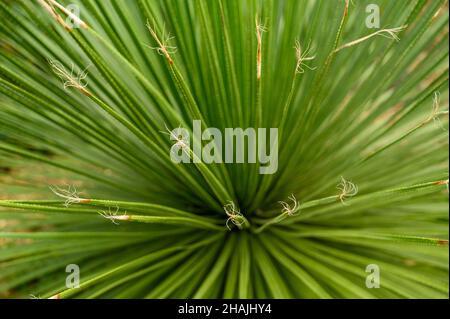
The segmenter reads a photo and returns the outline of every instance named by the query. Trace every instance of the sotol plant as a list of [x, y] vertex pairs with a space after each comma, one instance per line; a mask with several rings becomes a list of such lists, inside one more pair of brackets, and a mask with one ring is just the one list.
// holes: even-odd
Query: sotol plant
[[[173, 0], [99, 1], [9, 0], [0, 2], [0, 207], [0, 292], [2, 297], [75, 298], [173, 297], [306, 298], [447, 298], [448, 289], [448, 88], [448, 10], [446, 1], [245, 0]], [[201, 120], [205, 127], [279, 128], [278, 171], [274, 174], [259, 175], [258, 164], [174, 164], [170, 158], [171, 141], [166, 128], [190, 128], [193, 120]], [[68, 264], [80, 267], [80, 287], [66, 286]], [[380, 28], [368, 28], [366, 22], [377, 7], [380, 11]], [[187, 155], [195, 156], [190, 147], [181, 143]], [[377, 276], [381, 287], [370, 289]]]

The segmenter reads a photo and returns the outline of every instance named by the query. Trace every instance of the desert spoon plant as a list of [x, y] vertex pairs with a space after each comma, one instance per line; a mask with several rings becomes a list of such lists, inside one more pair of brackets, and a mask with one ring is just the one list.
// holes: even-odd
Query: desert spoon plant
[[[102, 0], [9, 0], [0, 2], [0, 283], [0, 297], [11, 298], [448, 298], [448, 1], [326, 0], [138, 0], [134, 1]], [[260, 174], [263, 163], [203, 163], [191, 143], [171, 130], [181, 128], [191, 133], [193, 120], [201, 121], [201, 128], [278, 128], [277, 168], [273, 174]], [[175, 163], [170, 155], [174, 143], [190, 163]]]

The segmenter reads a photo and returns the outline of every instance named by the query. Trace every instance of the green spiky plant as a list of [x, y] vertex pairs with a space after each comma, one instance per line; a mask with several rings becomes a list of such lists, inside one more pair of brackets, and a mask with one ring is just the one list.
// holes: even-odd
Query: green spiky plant
[[[0, 296], [6, 298], [221, 298], [448, 298], [448, 9], [446, 0], [389, 1], [219, 0], [56, 1], [52, 0], [0, 1]], [[175, 164], [170, 158], [171, 141], [166, 131], [181, 126], [189, 129], [196, 118], [206, 127], [279, 128], [279, 160], [276, 174], [259, 175], [258, 164]], [[79, 265], [80, 287], [66, 287], [66, 266]], [[380, 7], [380, 28], [367, 28], [368, 4]], [[367, 288], [368, 265], [379, 266], [380, 288]], [[197, 155], [188, 147], [183, 150], [192, 157]]]

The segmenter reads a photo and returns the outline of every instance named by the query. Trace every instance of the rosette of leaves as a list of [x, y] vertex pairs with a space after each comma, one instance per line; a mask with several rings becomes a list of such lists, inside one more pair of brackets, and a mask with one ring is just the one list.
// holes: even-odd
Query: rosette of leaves
[[[58, 0], [16, 1], [0, 1], [0, 293], [3, 298], [286, 298], [448, 298], [448, 1], [383, 1], [211, 0], [63, 1]], [[274, 174], [259, 175], [259, 163], [173, 163], [169, 155], [173, 141], [168, 131], [178, 127], [191, 128], [192, 120], [201, 120], [204, 128], [278, 128], [278, 171]], [[79, 287], [66, 283], [68, 264], [80, 269]], [[198, 155], [187, 144], [182, 151], [192, 158]], [[379, 27], [373, 25], [379, 8]]]

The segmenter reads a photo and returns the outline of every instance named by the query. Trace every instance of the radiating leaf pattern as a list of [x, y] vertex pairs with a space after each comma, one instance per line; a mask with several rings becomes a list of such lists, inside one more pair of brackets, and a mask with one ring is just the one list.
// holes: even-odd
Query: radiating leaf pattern
[[[0, 2], [0, 249], [0, 298], [265, 298], [448, 298], [448, 1], [332, 0], [129, 0], [10, 0]], [[167, 131], [179, 127], [191, 129], [193, 120], [201, 120], [204, 127], [227, 128], [278, 128], [278, 168], [275, 174], [259, 174], [257, 163], [217, 164], [196, 163], [176, 164], [170, 160], [171, 136]], [[380, 6], [380, 29], [370, 29], [365, 25], [368, 4]], [[66, 265], [79, 265], [81, 280], [79, 288], [66, 287]], [[367, 265], [378, 265], [380, 272], [380, 288], [366, 288]], [[197, 155], [188, 145], [180, 144], [191, 159]]]

